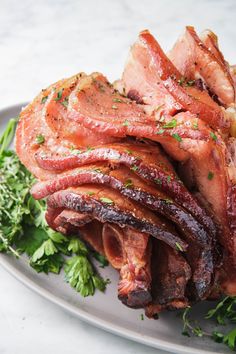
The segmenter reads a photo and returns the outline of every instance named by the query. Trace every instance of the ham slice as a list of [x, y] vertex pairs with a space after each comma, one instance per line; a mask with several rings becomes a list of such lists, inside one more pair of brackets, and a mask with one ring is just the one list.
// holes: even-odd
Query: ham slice
[[228, 66], [225, 61], [223, 56], [218, 47], [217, 38], [212, 31], [204, 31], [200, 38], [199, 38], [193, 27], [188, 26], [183, 34], [176, 43], [169, 54], [169, 58], [182, 74], [185, 77], [189, 80], [202, 79], [209, 88], [212, 93], [214, 93], [222, 104], [227, 107], [235, 103], [235, 91], [233, 81]]
[[[144, 31], [139, 34], [138, 39], [131, 49], [130, 54], [125, 67], [122, 78], [122, 85], [126, 93], [134, 91], [141, 97], [144, 103], [152, 107], [153, 110], [157, 109], [172, 115], [179, 111], [188, 111], [198, 116], [214, 128], [227, 128], [229, 125], [221, 109], [211, 98], [206, 91], [201, 91], [194, 84], [188, 76], [184, 75], [174, 61], [169, 60], [162, 50], [155, 38], [148, 31]], [[178, 51], [179, 57], [182, 58], [182, 54]]]

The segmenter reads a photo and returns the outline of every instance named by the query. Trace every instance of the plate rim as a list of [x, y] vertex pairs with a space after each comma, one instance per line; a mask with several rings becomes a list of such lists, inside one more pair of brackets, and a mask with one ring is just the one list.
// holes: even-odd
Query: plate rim
[[[104, 320], [98, 316], [89, 314], [84, 310], [66, 301], [59, 296], [54, 295], [48, 290], [37, 284], [37, 282], [32, 280], [23, 272], [17, 269], [9, 260], [12, 256], [5, 254], [0, 254], [0, 265], [12, 276], [28, 288], [60, 308], [86, 322], [108, 332], [125, 338], [154, 348], [179, 354], [212, 354], [217, 353], [214, 351], [209, 351], [184, 346], [184, 345], [176, 343], [171, 343], [165, 340], [148, 336], [137, 332], [133, 330], [127, 329], [108, 320]], [[0, 109], [0, 119], [2, 114], [7, 114], [7, 111], [19, 109], [19, 111], [28, 104], [28, 102], [24, 102], [4, 107]], [[224, 352], [217, 352], [219, 354], [224, 354]]]

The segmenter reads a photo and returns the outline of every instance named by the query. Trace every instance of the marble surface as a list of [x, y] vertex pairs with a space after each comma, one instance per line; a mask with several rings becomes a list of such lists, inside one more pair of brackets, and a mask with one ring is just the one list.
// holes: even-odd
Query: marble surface
[[[101, 71], [113, 80], [120, 76], [129, 48], [140, 30], [147, 28], [152, 31], [166, 50], [170, 47], [186, 24], [194, 25], [199, 30], [210, 28], [217, 32], [225, 57], [232, 63], [236, 63], [236, 33], [235, 22], [236, 4], [235, 0], [193, 0], [166, 1], [154, 0], [122, 0], [118, 1], [106, 0], [95, 1], [47, 0], [38, 1], [28, 0], [0, 0], [0, 108], [13, 104], [30, 100], [43, 88], [52, 82], [80, 71], [90, 72]], [[15, 280], [2, 269], [0, 269], [1, 288], [0, 297], [0, 354], [56, 353], [58, 354], [84, 352], [91, 354], [107, 353], [157, 353], [161, 352], [106, 333], [74, 318], [33, 293]]]

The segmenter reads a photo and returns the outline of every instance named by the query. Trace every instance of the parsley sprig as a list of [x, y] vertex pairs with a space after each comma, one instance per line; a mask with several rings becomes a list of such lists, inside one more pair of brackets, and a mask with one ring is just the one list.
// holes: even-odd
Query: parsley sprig
[[186, 336], [191, 336], [191, 334], [200, 337], [209, 337], [218, 343], [222, 343], [229, 347], [232, 350], [236, 350], [236, 328], [232, 328], [229, 330], [226, 326], [232, 325], [236, 323], [236, 297], [227, 296], [218, 302], [216, 306], [208, 311], [205, 317], [205, 320], [214, 320], [217, 326], [222, 326], [220, 330], [216, 329], [210, 333], [206, 331], [201, 327], [197, 323], [191, 316], [191, 307], [186, 308], [183, 313], [182, 317], [183, 323], [183, 329], [182, 334]]

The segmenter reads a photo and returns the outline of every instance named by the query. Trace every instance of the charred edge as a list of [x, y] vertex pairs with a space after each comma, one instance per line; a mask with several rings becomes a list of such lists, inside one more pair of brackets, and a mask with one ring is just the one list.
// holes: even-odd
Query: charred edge
[[149, 290], [147, 289], [137, 289], [130, 292], [126, 295], [118, 295], [119, 300], [125, 305], [128, 307], [135, 308], [143, 308], [143, 307], [148, 305], [152, 300], [152, 298]]
[[211, 246], [212, 240], [201, 225], [194, 219], [192, 215], [188, 213], [183, 209], [172, 201], [168, 202], [166, 200], [157, 198], [153, 195], [135, 188], [128, 188], [119, 180], [111, 176], [94, 171], [82, 171], [75, 175], [71, 176], [70, 181], [68, 176], [63, 176], [61, 179], [53, 180], [43, 186], [39, 192], [34, 193], [34, 188], [32, 188], [32, 192], [33, 196], [43, 198], [50, 194], [52, 194], [62, 189], [87, 183], [95, 183], [109, 186], [117, 190], [127, 197], [138, 202], [159, 213], [165, 217], [171, 220], [179, 226], [184, 235], [189, 239], [205, 247]]
[[197, 301], [206, 299], [211, 292], [215, 274], [214, 273], [215, 268], [212, 251], [210, 250], [199, 250], [199, 256], [194, 260], [190, 256], [189, 263], [192, 269], [193, 274], [188, 284], [187, 288], [187, 292], [188, 298], [192, 301]]
[[43, 157], [39, 155], [34, 155], [40, 167], [51, 170], [66, 170], [71, 168], [75, 168], [87, 163], [91, 163], [101, 161], [110, 161], [116, 164], [123, 164], [128, 167], [135, 165], [138, 167], [135, 172], [143, 179], [151, 181], [155, 183], [156, 178], [160, 178], [162, 182], [161, 189], [174, 198], [176, 202], [180, 204], [203, 224], [207, 231], [214, 237], [216, 236], [216, 229], [214, 224], [210, 217], [206, 213], [198, 204], [192, 196], [187, 191], [182, 182], [175, 180], [170, 183], [172, 184], [167, 183], [168, 173], [146, 165], [138, 156], [130, 156], [124, 152], [120, 152], [114, 149], [108, 148], [109, 149], [104, 148], [100, 149], [96, 149], [91, 152], [86, 152], [76, 156], [69, 156], [64, 158], [52, 159], [54, 158]]
[[109, 222], [117, 224], [122, 227], [122, 226], [126, 225], [145, 233], [149, 234], [158, 239], [162, 240], [174, 249], [176, 249], [176, 243], [178, 243], [185, 252], [187, 248], [187, 244], [177, 236], [157, 226], [152, 224], [145, 220], [138, 219], [129, 212], [122, 211], [115, 207], [104, 205], [91, 197], [83, 196], [73, 193], [68, 193], [58, 192], [51, 196], [47, 200], [49, 207], [56, 208], [65, 207], [69, 209], [81, 212], [90, 213], [95, 218], [102, 222], [102, 223]]
[[143, 179], [148, 180], [155, 183], [156, 179], [160, 178], [162, 182], [161, 190], [165, 192], [175, 200], [175, 202], [181, 205], [197, 219], [200, 220], [199, 221], [214, 238], [216, 237], [216, 228], [211, 218], [207, 214], [204, 209], [199, 206], [197, 202], [192, 196], [186, 189], [181, 181], [174, 180], [169, 184], [167, 178], [168, 174], [162, 171], [158, 171], [157, 169], [150, 167], [146, 165], [142, 162], [140, 162], [137, 171], [134, 171]]

